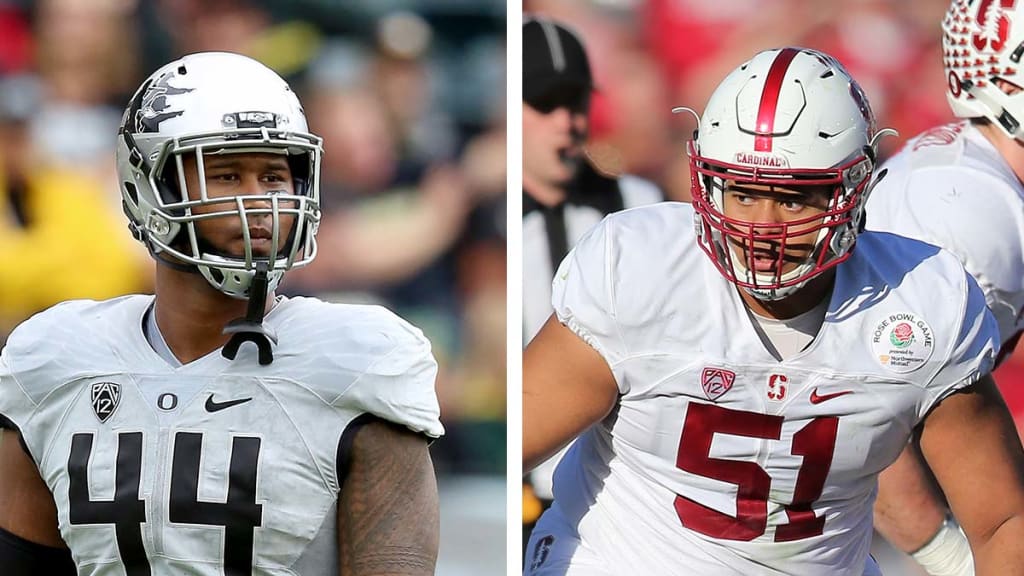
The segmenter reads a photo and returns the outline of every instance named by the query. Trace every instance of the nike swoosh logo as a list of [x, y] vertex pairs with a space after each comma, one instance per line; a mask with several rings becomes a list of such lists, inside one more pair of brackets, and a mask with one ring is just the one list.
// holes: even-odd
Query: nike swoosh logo
[[251, 397], [219, 402], [214, 401], [214, 395], [210, 394], [205, 403], [205, 407], [206, 411], [212, 413], [245, 403], [253, 399]]
[[843, 391], [839, 392], [822, 395], [818, 395], [818, 388], [814, 387], [810, 396], [810, 402], [813, 404], [819, 404], [824, 402], [844, 395], [853, 393], [852, 390]]

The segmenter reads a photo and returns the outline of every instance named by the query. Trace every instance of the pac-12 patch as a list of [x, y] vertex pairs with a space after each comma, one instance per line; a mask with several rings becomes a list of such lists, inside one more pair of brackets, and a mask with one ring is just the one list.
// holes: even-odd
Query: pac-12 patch
[[118, 407], [121, 395], [120, 385], [113, 382], [97, 382], [92, 384], [91, 389], [91, 402], [94, 412], [101, 422], [106, 422]]
[[913, 313], [904, 312], [886, 315], [873, 330], [870, 337], [873, 352], [878, 362], [886, 368], [898, 373], [909, 373], [922, 367], [930, 358], [934, 349], [933, 333], [928, 323]]
[[714, 367], [705, 367], [702, 372], [702, 387], [706, 395], [710, 400], [715, 401], [720, 397], [731, 389], [736, 376], [734, 372], [725, 369]]

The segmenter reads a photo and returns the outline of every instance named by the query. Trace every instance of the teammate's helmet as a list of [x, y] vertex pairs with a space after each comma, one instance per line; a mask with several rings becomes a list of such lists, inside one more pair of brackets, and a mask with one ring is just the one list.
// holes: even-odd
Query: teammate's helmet
[[[121, 123], [116, 154], [123, 203], [133, 235], [146, 245], [155, 258], [172, 266], [195, 267], [215, 288], [233, 297], [246, 299], [259, 257], [254, 255], [246, 217], [271, 215], [273, 242], [286, 237], [286, 246], [272, 258], [261, 258], [268, 263], [269, 290], [273, 290], [287, 269], [308, 264], [316, 255], [315, 235], [319, 224], [321, 138], [309, 133], [303, 109], [286, 82], [263, 64], [235, 53], [194, 53], [164, 66], [147, 78], [129, 102]], [[277, 153], [285, 156], [293, 174], [294, 191], [209, 199], [205, 184], [203, 154]], [[246, 250], [243, 257], [221, 254], [198, 234], [196, 224], [199, 219], [233, 217], [241, 218]], [[199, 191], [187, 191], [182, 160], [189, 154], [195, 158], [200, 179]], [[281, 217], [295, 215], [292, 229], [282, 229]], [[204, 214], [193, 213], [202, 206]]]
[[947, 80], [947, 99], [955, 116], [963, 118], [987, 118], [1000, 127], [1007, 135], [1024, 141], [1024, 91], [1010, 96], [993, 83], [999, 78], [1024, 89], [1024, 74], [1021, 70], [1021, 59], [1024, 54], [1024, 19], [1017, 9], [1017, 3], [1004, 0], [954, 0], [943, 21], [943, 59]]
[[[848, 258], [862, 224], [864, 203], [875, 164], [875, 150], [877, 135], [873, 115], [863, 91], [840, 64], [828, 54], [800, 47], [762, 51], [728, 75], [711, 96], [689, 151], [698, 243], [726, 278], [761, 300], [777, 300], [792, 294], [812, 278]], [[824, 218], [820, 215], [783, 224], [760, 224], [727, 217], [723, 209], [723, 192], [728, 181], [760, 185], [832, 187], [832, 191]], [[769, 242], [785, 255], [787, 239], [817, 231], [816, 245], [805, 260], [786, 272], [779, 265], [773, 273], [755, 273], [752, 250], [748, 250], [748, 262], [736, 257], [728, 244], [750, 245], [754, 242]]]

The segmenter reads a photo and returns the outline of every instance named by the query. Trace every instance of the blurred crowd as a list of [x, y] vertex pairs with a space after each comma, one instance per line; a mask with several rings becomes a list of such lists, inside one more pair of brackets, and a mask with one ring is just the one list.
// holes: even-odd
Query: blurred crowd
[[[901, 136], [883, 144], [883, 156], [895, 153], [904, 141], [933, 126], [954, 120], [945, 99], [946, 82], [942, 64], [940, 23], [949, 5], [949, 0], [523, 0], [523, 11], [541, 13], [570, 24], [586, 42], [598, 91], [593, 95], [588, 155], [602, 169], [613, 174], [632, 173], [659, 183], [670, 199], [688, 201], [690, 182], [685, 146], [697, 124], [689, 114], [672, 115], [671, 108], [682, 105], [700, 112], [717, 83], [733, 68], [759, 50], [786, 45], [806, 46], [823, 50], [837, 57], [865, 89], [881, 127], [897, 128]], [[1024, 382], [1024, 345], [994, 374], [1024, 429], [1024, 386], [1009, 386]]]
[[382, 303], [423, 329], [432, 342], [440, 367], [438, 386], [448, 436], [432, 449], [439, 473], [503, 473], [505, 466], [506, 282], [505, 1], [383, 0], [0, 0], [0, 344], [17, 322], [59, 301], [75, 298], [103, 298], [151, 289], [153, 264], [144, 248], [130, 237], [121, 209], [112, 153], [121, 113], [134, 88], [156, 67], [184, 53], [222, 49], [259, 59], [289, 80], [303, 102], [312, 131], [324, 138], [321, 250], [315, 265], [289, 273], [281, 291], [294, 295], [316, 295], [333, 301]]
[[945, 102], [939, 26], [949, 0], [524, 0], [524, 11], [543, 13], [557, 20], [571, 23], [587, 44], [598, 90], [593, 99], [589, 154], [605, 171], [640, 175], [662, 185], [670, 199], [689, 199], [689, 177], [684, 144], [696, 126], [690, 115], [672, 115], [671, 108], [682, 105], [700, 111], [716, 84], [732, 68], [761, 49], [785, 45], [802, 45], [823, 50], [839, 58], [865, 89], [882, 125], [898, 129], [904, 139], [951, 117]]

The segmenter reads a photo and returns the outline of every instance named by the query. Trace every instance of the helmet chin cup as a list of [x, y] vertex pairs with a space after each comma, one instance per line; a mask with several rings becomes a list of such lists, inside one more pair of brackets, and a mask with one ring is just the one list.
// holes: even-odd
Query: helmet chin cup
[[278, 341], [276, 333], [263, 323], [266, 309], [266, 303], [267, 295], [274, 290], [268, 284], [268, 266], [266, 261], [258, 261], [252, 276], [249, 290], [250, 294], [247, 309], [246, 316], [233, 320], [227, 324], [222, 333], [231, 336], [228, 341], [222, 349], [222, 356], [234, 361], [242, 344], [246, 342], [251, 342], [257, 346], [259, 365], [270, 365], [273, 361], [273, 347]]
[[797, 284], [783, 287], [768, 289], [762, 289], [750, 287], [740, 287], [746, 292], [758, 300], [765, 302], [770, 302], [779, 301], [789, 297], [795, 293], [805, 285], [806, 281]]
[[[207, 263], [197, 265], [200, 274], [217, 290], [233, 298], [240, 299], [251, 299], [250, 289], [253, 285], [253, 280], [256, 274], [256, 267], [249, 269], [240, 269], [227, 266], [233, 260], [214, 254], [203, 254], [203, 261]], [[283, 277], [284, 271], [279, 269], [267, 271], [267, 293], [274, 292]], [[223, 266], [216, 265], [223, 262]], [[262, 264], [266, 260], [258, 262]]]

